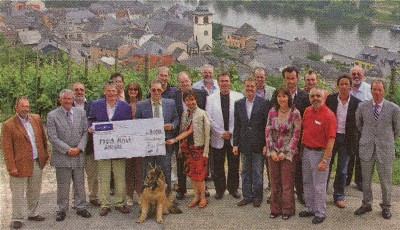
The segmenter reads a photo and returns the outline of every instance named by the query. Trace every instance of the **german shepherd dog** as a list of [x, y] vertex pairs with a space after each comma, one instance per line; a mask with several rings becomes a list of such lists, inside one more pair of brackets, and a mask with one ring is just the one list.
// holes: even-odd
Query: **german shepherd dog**
[[167, 198], [166, 193], [167, 185], [165, 181], [165, 177], [163, 172], [160, 168], [156, 166], [155, 168], [151, 165], [149, 165], [146, 178], [144, 184], [144, 189], [142, 194], [140, 198], [141, 214], [136, 223], [141, 223], [146, 220], [148, 214], [151, 209], [156, 209], [156, 217], [159, 224], [163, 224], [163, 215], [170, 213], [179, 214], [183, 212], [174, 204], [174, 198], [172, 192]]

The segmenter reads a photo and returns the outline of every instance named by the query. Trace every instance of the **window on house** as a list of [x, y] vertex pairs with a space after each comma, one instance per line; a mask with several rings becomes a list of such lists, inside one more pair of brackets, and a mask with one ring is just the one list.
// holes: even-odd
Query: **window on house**
[[208, 31], [204, 31], [204, 35], [207, 36], [208, 36]]
[[203, 20], [204, 24], [208, 24], [209, 23], [208, 16], [205, 16]]
[[195, 21], [196, 25], [198, 22], [198, 18], [199, 17], [195, 16]]

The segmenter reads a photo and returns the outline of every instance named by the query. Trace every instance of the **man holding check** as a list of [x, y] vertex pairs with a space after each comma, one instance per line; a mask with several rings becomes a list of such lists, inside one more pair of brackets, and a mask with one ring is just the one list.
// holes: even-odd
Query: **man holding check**
[[[115, 192], [114, 201], [115, 209], [124, 214], [130, 213], [126, 205], [126, 196], [125, 173], [125, 158], [122, 159], [114, 159], [98, 160], [98, 167], [100, 182], [100, 197], [101, 205], [100, 216], [106, 216], [111, 211], [110, 188], [111, 172], [114, 174]], [[132, 120], [132, 112], [129, 104], [123, 101], [117, 99], [117, 85], [112, 82], [106, 82], [104, 89], [105, 98], [103, 98], [93, 102], [90, 114], [89, 115], [89, 132], [93, 134], [92, 122], [104, 122], [111, 121]]]

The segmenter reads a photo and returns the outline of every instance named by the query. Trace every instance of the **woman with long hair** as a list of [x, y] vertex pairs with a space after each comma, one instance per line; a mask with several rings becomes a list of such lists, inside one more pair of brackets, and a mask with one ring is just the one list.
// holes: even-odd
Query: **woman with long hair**
[[[142, 172], [143, 157], [135, 157], [131, 158], [126, 158], [126, 193], [128, 198], [127, 201], [128, 205], [131, 206], [133, 205], [133, 201], [134, 191], [136, 191], [137, 195], [140, 197], [142, 190], [143, 181]], [[136, 106], [138, 102], [142, 100], [143, 93], [141, 88], [138, 83], [129, 83], [125, 89], [125, 95], [126, 101], [130, 104], [133, 118], [134, 120], [136, 113]]]
[[271, 185], [271, 200], [270, 207], [271, 211], [270, 218], [275, 218], [282, 215], [282, 219], [286, 220], [295, 214], [294, 178], [295, 170], [295, 164], [293, 160], [294, 155], [298, 154], [298, 149], [297, 147], [301, 132], [301, 116], [299, 111], [294, 107], [290, 91], [286, 88], [280, 88], [276, 90], [272, 99], [273, 107], [269, 112], [265, 133], [266, 135], [266, 144], [270, 175]]

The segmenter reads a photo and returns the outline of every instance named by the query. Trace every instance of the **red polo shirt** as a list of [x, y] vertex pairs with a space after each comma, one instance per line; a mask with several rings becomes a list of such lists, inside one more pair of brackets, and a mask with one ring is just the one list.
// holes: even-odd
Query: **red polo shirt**
[[324, 104], [322, 107], [316, 110], [311, 106], [306, 109], [304, 113], [302, 127], [303, 125], [303, 133], [302, 142], [306, 147], [311, 148], [321, 148], [325, 149], [327, 147], [327, 143], [329, 138], [336, 137], [337, 125], [335, 114]]

